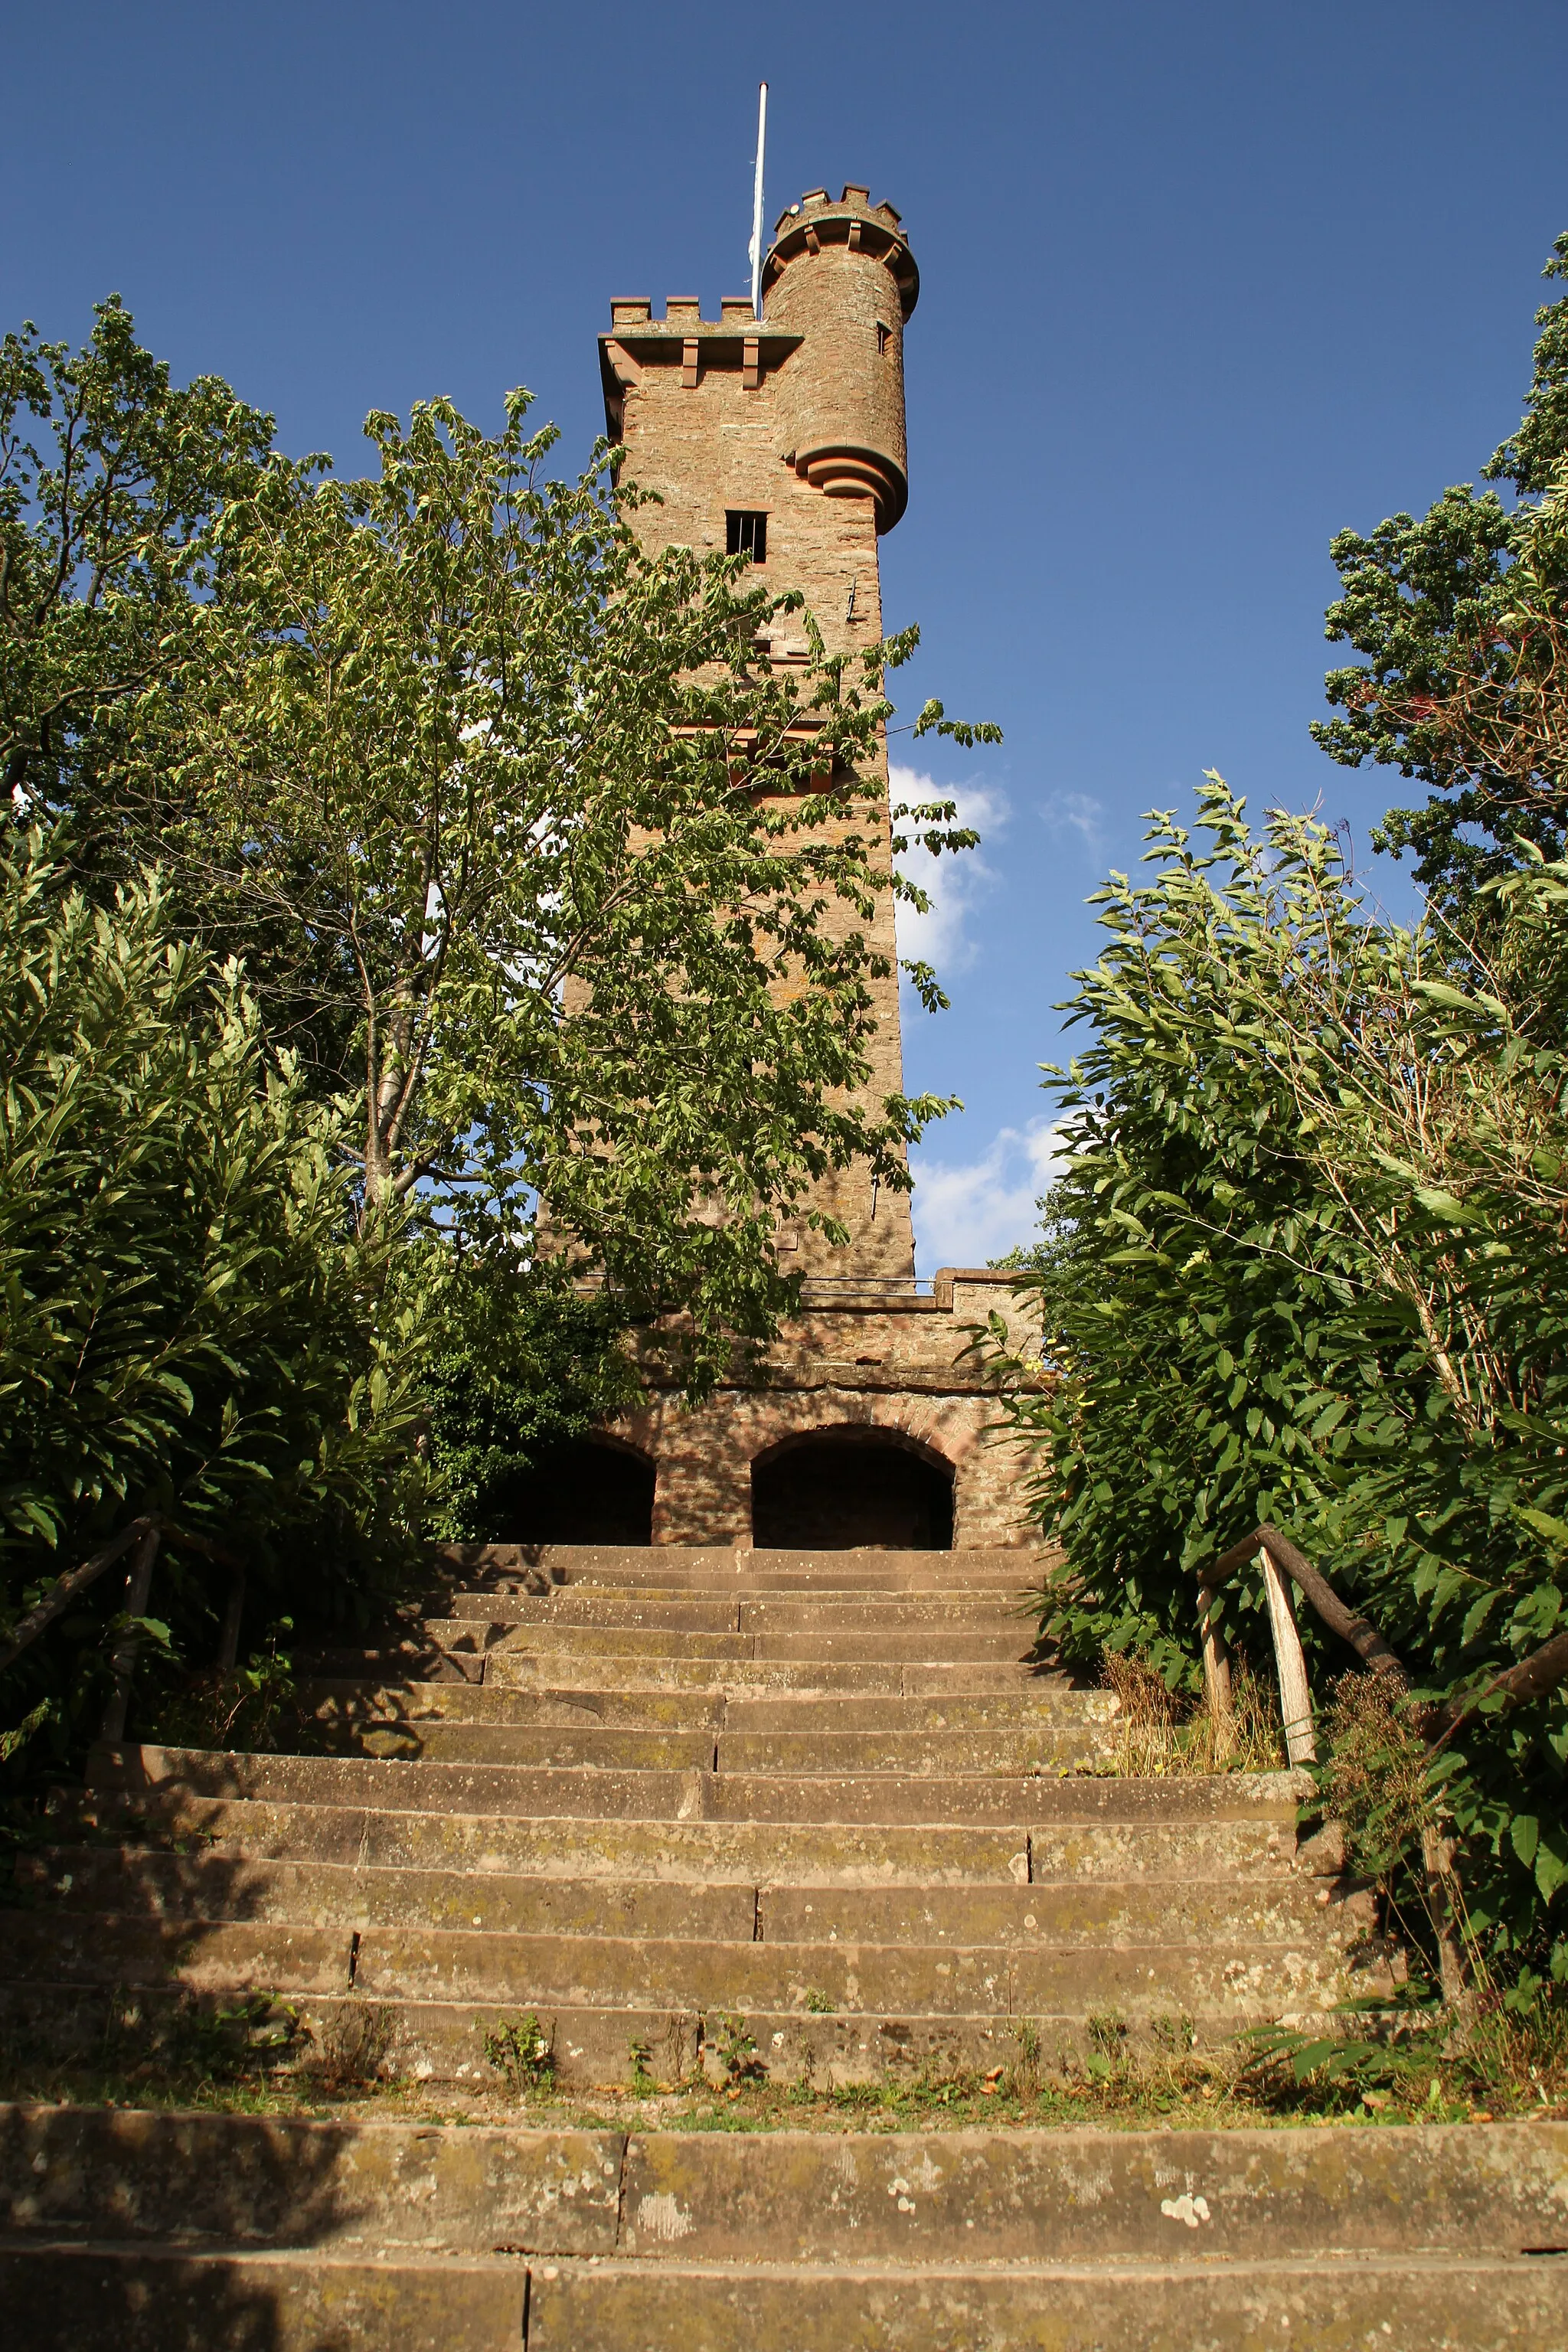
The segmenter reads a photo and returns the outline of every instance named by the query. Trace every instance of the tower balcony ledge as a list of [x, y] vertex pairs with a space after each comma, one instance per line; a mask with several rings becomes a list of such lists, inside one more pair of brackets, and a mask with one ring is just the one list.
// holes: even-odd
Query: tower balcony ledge
[[826, 496], [841, 498], [871, 498], [876, 501], [878, 531], [884, 534], [897, 525], [908, 505], [908, 478], [897, 462], [883, 452], [862, 446], [834, 443], [796, 450], [794, 460], [795, 473]]

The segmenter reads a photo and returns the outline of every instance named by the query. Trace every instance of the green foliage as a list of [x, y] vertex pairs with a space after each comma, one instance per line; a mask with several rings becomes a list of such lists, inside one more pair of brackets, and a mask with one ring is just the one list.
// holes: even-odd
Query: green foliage
[[[289, 1058], [267, 1053], [257, 1010], [236, 967], [219, 971], [170, 932], [166, 904], [155, 879], [122, 890], [112, 911], [92, 906], [71, 882], [47, 838], [36, 831], [0, 862], [0, 1606], [6, 1624], [130, 1517], [150, 1508], [247, 1556], [259, 1595], [319, 1576], [321, 1547], [342, 1552], [342, 1573], [399, 1525], [416, 1402], [407, 1391], [407, 1338], [387, 1303], [388, 1231], [357, 1239], [333, 1114], [308, 1099]], [[49, 1695], [59, 1738], [100, 1691], [121, 1578], [112, 1571], [7, 1674], [11, 1710]], [[209, 1645], [225, 1591], [209, 1564], [176, 1545], [159, 1568], [158, 1615]]]
[[[1561, 721], [1542, 725], [1542, 704], [1560, 706], [1568, 604], [1568, 538], [1563, 511], [1564, 467], [1568, 460], [1568, 295], [1537, 311], [1541, 331], [1525, 419], [1485, 469], [1521, 493], [1517, 505], [1464, 485], [1447, 489], [1419, 520], [1400, 512], [1366, 535], [1346, 530], [1331, 542], [1343, 592], [1328, 612], [1328, 634], [1366, 658], [1329, 674], [1327, 698], [1343, 715], [1312, 727], [1317, 741], [1343, 765], [1380, 761], [1434, 788], [1424, 807], [1390, 812], [1378, 841], [1415, 851], [1416, 878], [1447, 910], [1470, 919], [1488, 911], [1474, 895], [1488, 880], [1513, 869], [1531, 845], [1549, 859], [1565, 852]], [[1557, 240], [1546, 276], [1568, 278], [1568, 233]]]
[[160, 1694], [155, 1709], [156, 1737], [165, 1744], [221, 1751], [297, 1752], [314, 1744], [307, 1705], [290, 1654], [279, 1649], [279, 1641], [293, 1633], [292, 1621], [283, 1616], [270, 1625], [265, 1647], [231, 1670], [210, 1668], [185, 1678], [176, 1689]]
[[[1526, 414], [1519, 427], [1499, 448], [1484, 470], [1489, 478], [1509, 480], [1521, 494], [1542, 494], [1552, 487], [1568, 446], [1568, 296], [1538, 309], [1534, 321], [1542, 331], [1535, 346], [1531, 383], [1526, 404]], [[1549, 279], [1568, 279], [1568, 231], [1555, 239], [1552, 257], [1542, 274]]]
[[[218, 958], [239, 957], [269, 1038], [289, 1044], [302, 1078], [323, 1099], [355, 1087], [362, 1209], [410, 1198], [486, 1248], [526, 1235], [539, 1199], [636, 1316], [676, 1318], [682, 1370], [710, 1379], [733, 1335], [766, 1338], [795, 1295], [772, 1250], [778, 1222], [819, 1221], [809, 1191], [823, 1173], [863, 1161], [868, 1181], [906, 1185], [905, 1146], [944, 1105], [869, 1092], [870, 984], [891, 971], [894, 877], [879, 804], [884, 672], [908, 656], [914, 635], [834, 661], [815, 648], [804, 673], [766, 656], [768, 628], [800, 600], [771, 598], [741, 560], [641, 553], [627, 520], [640, 495], [597, 465], [574, 484], [542, 478], [553, 433], [530, 431], [521, 392], [491, 438], [442, 401], [367, 421], [380, 470], [346, 485], [271, 451], [271, 424], [213, 378], [175, 389], [117, 300], [102, 306], [89, 349], [75, 355], [26, 328], [0, 351], [0, 743], [23, 810], [68, 812], [79, 869], [100, 900], [156, 862], [174, 926]], [[939, 802], [909, 813], [927, 850], [971, 841]], [[995, 738], [929, 705], [916, 727], [969, 743]]]
[[634, 1367], [623, 1348], [624, 1317], [616, 1298], [603, 1291], [582, 1295], [564, 1279], [558, 1261], [528, 1265], [508, 1255], [460, 1263], [450, 1270], [437, 1294], [420, 1377], [427, 1412], [431, 1476], [428, 1525], [439, 1540], [486, 1539], [496, 1533], [496, 1511], [520, 1473], [536, 1465], [551, 1444], [579, 1434], [641, 1393]]
[[[869, 1180], [907, 1187], [904, 1147], [942, 1104], [868, 1095], [874, 982], [891, 974], [890, 871], [879, 803], [883, 672], [910, 652], [913, 637], [834, 660], [816, 647], [803, 675], [757, 650], [797, 597], [771, 598], [742, 560], [641, 551], [626, 518], [638, 495], [597, 467], [574, 485], [542, 478], [553, 432], [531, 433], [521, 392], [500, 436], [487, 438], [445, 401], [368, 421], [380, 474], [346, 486], [277, 463], [220, 519], [209, 681], [185, 706], [179, 760], [127, 778], [125, 803], [205, 925], [243, 948], [258, 987], [294, 1007], [314, 987], [321, 1023], [353, 1036], [361, 1085], [358, 1146], [366, 1204], [419, 1194], [428, 1213], [487, 1248], [527, 1227], [542, 1194], [553, 1225], [639, 1315], [687, 1312], [696, 1353], [712, 1369], [733, 1333], [765, 1337], [795, 1294], [771, 1246], [781, 1216], [822, 1223], [808, 1189], [826, 1171], [861, 1161]], [[942, 842], [952, 833], [931, 808], [910, 814]]]
[[199, 600], [213, 583], [213, 524], [227, 499], [253, 489], [271, 443], [272, 419], [245, 405], [219, 378], [201, 377], [183, 390], [171, 385], [169, 370], [136, 343], [132, 320], [117, 296], [98, 306], [91, 343], [74, 355], [64, 343], [43, 341], [31, 322], [0, 342], [0, 789], [31, 812], [68, 804], [80, 816], [135, 707], [171, 687], [200, 657]]
[[720, 2021], [722, 2031], [716, 2046], [718, 2059], [725, 2081], [731, 2086], [765, 2078], [766, 2069], [743, 2017], [738, 2014], [724, 2014]]
[[[1323, 827], [1276, 814], [1259, 838], [1217, 778], [1204, 790], [1197, 841], [1166, 815], [1152, 821], [1151, 883], [1114, 878], [1099, 896], [1110, 942], [1067, 1008], [1090, 1037], [1062, 1085], [1068, 1160], [1029, 1274], [1056, 1387], [1016, 1383], [1012, 1412], [1039, 1444], [1037, 1507], [1068, 1554], [1045, 1629], [1074, 1664], [1112, 1650], [1140, 1654], [1175, 1689], [1197, 1687], [1196, 1570], [1265, 1517], [1283, 1527], [1405, 1654], [1426, 1696], [1469, 1694], [1552, 1634], [1568, 1593], [1568, 1268], [1560, 1242], [1568, 1198], [1568, 1142], [1561, 1100], [1568, 941], [1561, 919], [1568, 867], [1535, 865], [1498, 889], [1489, 961], [1459, 953], [1447, 933], [1392, 929], [1361, 905]], [[1471, 1928], [1514, 1969], [1568, 1968], [1562, 1899], [1568, 1714], [1563, 1694], [1505, 1716], [1487, 1700], [1429, 1769], [1463, 1838]], [[1221, 1596], [1226, 1633], [1258, 1663], [1268, 1657], [1260, 1590], [1243, 1577]], [[1303, 1629], [1319, 1676], [1344, 1664], [1309, 1616]]]
[[529, 2011], [520, 2019], [509, 2019], [485, 2035], [484, 2049], [487, 2061], [503, 2076], [513, 2095], [519, 2096], [548, 2085], [554, 2073], [554, 2058], [551, 2042], [534, 2012]]

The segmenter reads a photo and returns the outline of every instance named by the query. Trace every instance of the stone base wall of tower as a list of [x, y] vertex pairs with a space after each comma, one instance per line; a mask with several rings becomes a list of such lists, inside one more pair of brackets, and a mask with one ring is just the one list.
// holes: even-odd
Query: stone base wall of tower
[[952, 1477], [952, 1549], [1031, 1548], [1037, 1533], [1024, 1513], [1021, 1486], [1028, 1457], [1005, 1421], [993, 1389], [966, 1352], [973, 1331], [998, 1307], [1014, 1321], [1006, 1277], [950, 1271], [937, 1277], [934, 1297], [904, 1297], [865, 1305], [812, 1303], [783, 1334], [760, 1373], [721, 1386], [706, 1402], [689, 1406], [674, 1391], [655, 1392], [645, 1405], [613, 1423], [613, 1433], [652, 1463], [657, 1475], [652, 1536], [655, 1545], [745, 1545], [753, 1541], [752, 1465], [785, 1441], [856, 1433], [899, 1441]]

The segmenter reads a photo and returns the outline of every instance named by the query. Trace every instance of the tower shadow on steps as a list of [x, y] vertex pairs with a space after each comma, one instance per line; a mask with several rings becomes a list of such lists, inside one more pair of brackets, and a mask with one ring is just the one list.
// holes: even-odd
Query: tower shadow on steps
[[[355, 2225], [339, 2184], [353, 2175], [344, 2159], [353, 2126], [301, 2128], [289, 2118], [246, 2118], [143, 2110], [21, 2105], [0, 2110], [0, 2292], [15, 2341], [42, 2352], [286, 2352], [300, 2344], [299, 2326], [288, 2325], [279, 2294], [250, 2265], [221, 2259], [260, 2247], [329, 2249]], [[311, 2338], [325, 2352], [347, 2342], [330, 2323]], [[79, 2248], [67, 2258], [43, 2256], [45, 2246]]]

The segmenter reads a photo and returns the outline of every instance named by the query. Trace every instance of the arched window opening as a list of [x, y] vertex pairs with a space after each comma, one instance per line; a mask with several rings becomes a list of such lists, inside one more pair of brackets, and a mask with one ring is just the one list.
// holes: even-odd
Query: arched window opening
[[899, 1549], [951, 1549], [953, 1531], [953, 1481], [951, 1465], [900, 1433], [854, 1423], [807, 1432], [783, 1441], [756, 1458], [752, 1465], [752, 1542], [758, 1548], [823, 1549], [877, 1548]]
[[623, 1443], [601, 1435], [561, 1441], [542, 1454], [535, 1465], [509, 1480], [498, 1498], [496, 1516], [505, 1523], [495, 1528], [491, 1540], [526, 1545], [650, 1546], [657, 1470], [648, 1457]]

